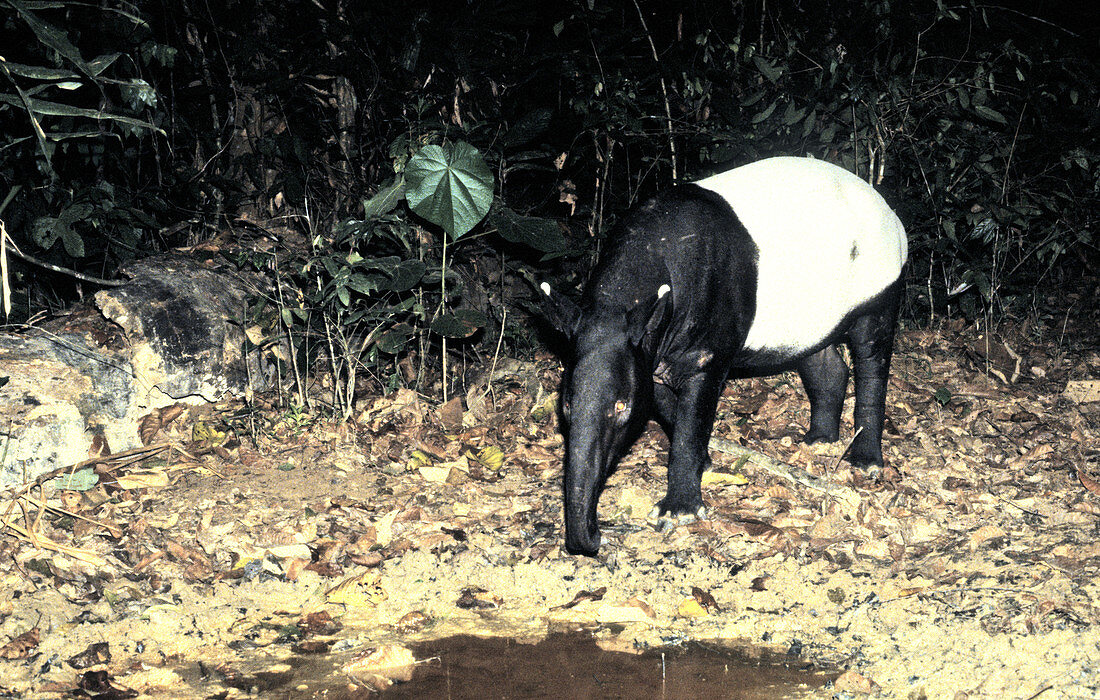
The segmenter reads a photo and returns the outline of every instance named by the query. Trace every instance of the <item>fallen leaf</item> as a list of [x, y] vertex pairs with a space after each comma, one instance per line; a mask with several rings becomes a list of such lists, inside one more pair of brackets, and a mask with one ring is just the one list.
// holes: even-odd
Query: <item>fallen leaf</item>
[[701, 481], [701, 486], [715, 486], [734, 485], [741, 486], [750, 483], [748, 477], [740, 473], [733, 474], [724, 472], [707, 471], [702, 474]]
[[872, 680], [852, 670], [848, 670], [834, 681], [834, 690], [841, 692], [869, 695], [875, 692], [878, 688], [878, 684]]
[[720, 608], [712, 594], [697, 587], [693, 586], [692, 589], [692, 594], [695, 600], [709, 612], [718, 612]]
[[388, 596], [377, 580], [377, 573], [367, 571], [347, 578], [324, 592], [326, 602], [356, 608], [373, 608]]
[[395, 625], [395, 629], [402, 634], [407, 634], [420, 631], [429, 625], [432, 621], [431, 617], [421, 610], [416, 610], [405, 614], [399, 619]]
[[696, 618], [705, 617], [708, 613], [699, 602], [694, 598], [689, 598], [681, 602], [678, 607], [677, 613], [680, 617], [691, 618]]
[[505, 456], [501, 448], [494, 445], [490, 445], [483, 448], [476, 453], [471, 455], [478, 463], [487, 469], [494, 471], [499, 471], [503, 465]]
[[168, 475], [165, 471], [158, 469], [145, 471], [137, 471], [117, 477], [116, 482], [120, 488], [127, 490], [142, 488], [165, 488], [169, 483], [169, 479]]
[[456, 602], [456, 606], [462, 609], [494, 609], [499, 607], [503, 603], [503, 599], [497, 596], [492, 595], [487, 591], [479, 587], [468, 587], [461, 592], [460, 598]]
[[405, 646], [389, 644], [369, 649], [358, 655], [343, 667], [344, 672], [360, 683], [371, 687], [380, 692], [397, 681], [410, 681], [416, 662], [413, 652]]
[[139, 424], [138, 432], [140, 441], [144, 445], [148, 445], [152, 443], [156, 435], [161, 429], [163, 425], [159, 415], [152, 413], [145, 416]]
[[445, 483], [450, 476], [452, 469], [447, 466], [442, 467], [428, 466], [420, 466], [417, 470], [422, 477], [426, 480], [433, 483]]
[[1090, 477], [1083, 470], [1079, 469], [1077, 471], [1077, 476], [1084, 487], [1093, 494], [1100, 495], [1100, 483]]
[[463, 396], [457, 396], [444, 403], [439, 409], [439, 413], [440, 421], [445, 431], [449, 433], [453, 433], [461, 431], [464, 411], [463, 400]]
[[35, 627], [19, 635], [12, 639], [7, 643], [0, 647], [0, 658], [11, 659], [21, 659], [29, 657], [33, 651], [37, 648], [40, 642], [40, 629]]
[[86, 669], [97, 665], [110, 663], [111, 659], [111, 655], [108, 642], [98, 642], [90, 645], [82, 652], [71, 657], [66, 660], [67, 664], [74, 669], [79, 670]]
[[1073, 380], [1068, 382], [1063, 394], [1068, 399], [1077, 403], [1095, 402], [1100, 401], [1100, 380]]
[[96, 671], [88, 671], [81, 675], [77, 687], [88, 697], [98, 700], [125, 700], [140, 695], [137, 691], [115, 684], [106, 670], [98, 670]]
[[305, 615], [298, 623], [298, 627], [304, 635], [309, 636], [321, 635], [328, 636], [339, 632], [342, 628], [342, 624], [338, 621], [334, 620], [328, 611], [322, 610]]
[[1006, 536], [1005, 531], [999, 527], [994, 525], [984, 525], [971, 533], [969, 540], [969, 547], [971, 552], [975, 551], [985, 542], [989, 540]]
[[574, 598], [569, 602], [561, 605], [552, 607], [551, 610], [572, 608], [582, 602], [589, 601], [596, 601], [601, 600], [606, 592], [606, 587], [601, 587], [592, 591], [583, 590], [576, 594]]

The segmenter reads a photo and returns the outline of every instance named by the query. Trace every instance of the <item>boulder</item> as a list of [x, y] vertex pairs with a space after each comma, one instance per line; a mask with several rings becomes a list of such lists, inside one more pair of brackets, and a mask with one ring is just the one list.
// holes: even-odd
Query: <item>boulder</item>
[[95, 294], [96, 309], [80, 308], [42, 325], [0, 335], [0, 488], [20, 484], [52, 469], [85, 460], [95, 444], [97, 454], [104, 446], [116, 452], [139, 447], [138, 423], [152, 410], [179, 402], [192, 403], [212, 402], [268, 386], [268, 377], [260, 371], [259, 353], [246, 353], [242, 320], [253, 283], [236, 272], [175, 254], [138, 261], [121, 270], [129, 279], [128, 283]]

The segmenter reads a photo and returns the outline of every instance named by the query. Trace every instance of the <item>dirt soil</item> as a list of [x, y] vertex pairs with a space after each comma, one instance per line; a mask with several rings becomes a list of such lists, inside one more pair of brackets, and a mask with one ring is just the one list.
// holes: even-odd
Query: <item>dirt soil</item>
[[844, 445], [806, 447], [798, 441], [808, 422], [808, 404], [795, 374], [729, 383], [714, 432], [823, 481], [794, 480], [715, 450], [713, 470], [703, 483], [708, 520], [660, 534], [645, 518], [664, 490], [667, 440], [652, 424], [610, 480], [599, 504], [605, 542], [597, 559], [570, 556], [562, 550], [561, 441], [551, 405], [561, 365], [549, 354], [528, 362], [501, 357], [463, 397], [444, 406], [406, 390], [367, 400], [352, 424], [336, 425], [288, 411], [234, 412], [234, 408], [151, 417], [149, 452], [101, 458], [93, 481], [64, 492], [55, 483], [7, 494], [0, 550], [0, 697], [179, 697], [243, 697], [251, 691], [282, 688], [274, 697], [309, 697], [309, 686], [290, 671], [295, 654], [345, 654], [350, 685], [390, 665], [369, 655], [400, 653], [416, 642], [460, 633], [538, 641], [552, 632], [588, 629], [605, 649], [633, 650], [685, 640], [718, 640], [804, 659], [845, 674], [813, 696], [931, 698], [1100, 698], [1100, 420], [1096, 281], [1086, 291], [1069, 295], [1079, 312], [1036, 313], [1033, 323], [988, 339], [964, 324], [900, 334], [889, 396], [885, 480], [871, 483], [839, 461]]

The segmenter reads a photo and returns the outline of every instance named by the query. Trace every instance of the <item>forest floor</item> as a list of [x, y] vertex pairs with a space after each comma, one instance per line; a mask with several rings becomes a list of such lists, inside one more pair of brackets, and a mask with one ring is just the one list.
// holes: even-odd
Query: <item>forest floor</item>
[[96, 485], [80, 492], [34, 488], [5, 496], [0, 569], [0, 697], [166, 697], [321, 696], [293, 672], [295, 656], [340, 653], [342, 685], [385, 685], [418, 642], [462, 633], [535, 642], [556, 631], [588, 630], [603, 648], [634, 650], [690, 640], [721, 642], [807, 661], [841, 676], [803, 694], [818, 697], [977, 698], [1100, 698], [1100, 403], [1100, 286], [1095, 279], [1034, 311], [1033, 320], [988, 337], [961, 323], [899, 334], [888, 403], [885, 481], [870, 483], [839, 461], [844, 445], [801, 445], [809, 408], [795, 374], [731, 382], [721, 401], [715, 436], [753, 449], [823, 481], [796, 481], [719, 451], [703, 486], [708, 519], [661, 534], [646, 517], [664, 490], [667, 440], [653, 423], [622, 462], [599, 502], [604, 542], [597, 558], [573, 557], [562, 551], [561, 442], [552, 405], [561, 365], [548, 354], [528, 361], [499, 358], [459, 400], [445, 405], [403, 390], [367, 401], [351, 423], [332, 424], [285, 411], [244, 412], [231, 405], [149, 424], [150, 450], [102, 460]]

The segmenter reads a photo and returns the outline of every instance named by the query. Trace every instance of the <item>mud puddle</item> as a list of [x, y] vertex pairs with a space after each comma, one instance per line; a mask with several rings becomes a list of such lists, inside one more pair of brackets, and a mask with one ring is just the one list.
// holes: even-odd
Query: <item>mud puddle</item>
[[592, 637], [579, 634], [553, 634], [537, 644], [525, 644], [508, 638], [482, 638], [464, 635], [411, 645], [419, 661], [409, 681], [395, 684], [378, 695], [373, 690], [352, 684], [334, 659], [311, 658], [303, 664], [295, 663], [294, 679], [271, 697], [304, 698], [322, 697], [333, 700], [374, 697], [389, 698], [677, 698], [767, 700], [809, 696], [836, 675], [814, 671], [802, 661], [782, 665], [777, 659], [761, 662], [730, 650], [694, 642], [678, 646], [654, 649], [638, 654], [601, 649]]

